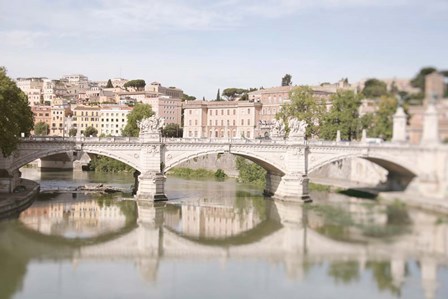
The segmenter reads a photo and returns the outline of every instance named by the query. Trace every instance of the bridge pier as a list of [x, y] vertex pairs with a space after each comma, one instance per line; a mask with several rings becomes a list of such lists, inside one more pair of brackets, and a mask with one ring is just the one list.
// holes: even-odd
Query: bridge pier
[[290, 201], [301, 201], [310, 202], [311, 200], [309, 194], [308, 186], [309, 182], [309, 178], [305, 175], [299, 173], [287, 175], [282, 175], [270, 172], [266, 173], [266, 183], [264, 191], [265, 195], [268, 195], [273, 197]]
[[138, 176], [138, 186], [137, 190], [136, 195], [137, 200], [156, 201], [163, 201], [167, 200], [167, 196], [165, 195], [164, 186], [166, 178], [162, 173], [158, 172], [148, 171]]

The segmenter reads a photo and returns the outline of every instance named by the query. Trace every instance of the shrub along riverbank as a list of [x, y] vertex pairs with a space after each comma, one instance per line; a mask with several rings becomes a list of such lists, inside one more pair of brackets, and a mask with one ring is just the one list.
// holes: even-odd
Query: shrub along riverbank
[[226, 178], [227, 176], [223, 170], [222, 169], [218, 169], [217, 171], [208, 170], [203, 168], [195, 169], [178, 167], [171, 169], [168, 173], [168, 175], [178, 176], [178, 177], [195, 179], [193, 178], [215, 178], [221, 180]]

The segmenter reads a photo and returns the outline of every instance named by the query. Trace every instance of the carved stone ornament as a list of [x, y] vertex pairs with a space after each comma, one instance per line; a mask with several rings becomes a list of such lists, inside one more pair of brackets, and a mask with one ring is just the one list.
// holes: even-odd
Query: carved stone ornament
[[301, 137], [305, 136], [306, 130], [306, 129], [308, 125], [305, 120], [300, 120], [300, 121], [296, 118], [290, 118], [288, 122], [288, 126], [290, 130], [289, 135], [289, 137]]
[[151, 133], [159, 133], [160, 131], [164, 126], [165, 122], [164, 118], [158, 118], [154, 116], [151, 116], [151, 117], [143, 119], [142, 120], [137, 122], [137, 124], [140, 130], [140, 134]]
[[272, 123], [273, 124], [271, 128], [271, 137], [284, 137], [286, 133], [286, 128], [284, 123], [283, 120], [273, 120]]

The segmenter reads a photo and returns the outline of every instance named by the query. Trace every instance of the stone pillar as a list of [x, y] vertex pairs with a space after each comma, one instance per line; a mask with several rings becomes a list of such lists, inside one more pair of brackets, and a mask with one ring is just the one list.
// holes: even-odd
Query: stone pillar
[[291, 146], [286, 153], [285, 158], [287, 169], [287, 173], [283, 174], [270, 172], [267, 173], [266, 178], [265, 194], [278, 198], [290, 201], [303, 201], [307, 202], [311, 201], [309, 197], [309, 191], [308, 189], [309, 179], [307, 175], [307, 147], [300, 145]]
[[407, 117], [403, 109], [400, 105], [393, 117], [393, 134], [392, 141], [395, 142], [406, 142], [407, 138], [406, 133], [406, 127]]
[[362, 132], [361, 142], [366, 142], [367, 136], [367, 134], [366, 129], [363, 129]]
[[164, 190], [164, 186], [166, 179], [163, 172], [163, 154], [163, 147], [161, 141], [161, 129], [163, 125], [163, 119], [160, 119], [153, 116], [142, 120], [139, 124], [140, 131], [139, 138], [143, 146], [140, 152], [140, 169], [141, 174], [138, 177], [138, 188], [136, 196], [138, 200], [154, 201], [167, 200]]
[[439, 142], [439, 135], [438, 118], [438, 114], [436, 109], [434, 103], [430, 103], [424, 115], [423, 126], [423, 132], [421, 142], [422, 145], [431, 145], [438, 144]]
[[341, 140], [341, 135], [340, 130], [337, 130], [336, 138], [336, 142], [340, 142]]

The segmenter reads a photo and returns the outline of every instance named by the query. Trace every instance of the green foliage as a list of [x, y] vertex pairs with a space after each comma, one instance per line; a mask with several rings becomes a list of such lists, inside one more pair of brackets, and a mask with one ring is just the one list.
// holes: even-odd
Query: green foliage
[[217, 169], [217, 170], [214, 174], [215, 178], [219, 180], [222, 180], [226, 178], [227, 176], [225, 172], [221, 169]]
[[308, 125], [306, 129], [306, 137], [319, 136], [320, 127], [319, 123], [321, 122], [325, 108], [325, 104], [324, 100], [314, 96], [311, 88], [306, 86], [302, 86], [294, 89], [290, 92], [290, 97], [291, 101], [283, 106], [281, 110], [276, 117], [278, 119], [282, 119], [287, 125], [289, 117], [295, 117], [300, 120], [305, 120]]
[[290, 74], [286, 74], [283, 78], [282, 76], [281, 86], [288, 86], [292, 85], [292, 76]]
[[182, 101], [189, 101], [196, 100], [196, 97], [188, 95], [184, 93], [182, 97]]
[[172, 168], [169, 172], [170, 175], [186, 178], [211, 178], [215, 177], [215, 172], [202, 168], [195, 169], [179, 167], [174, 167], [176, 168]]
[[110, 78], [107, 83], [106, 88], [113, 88], [114, 87]]
[[92, 126], [87, 127], [84, 131], [84, 136], [89, 137], [91, 136], [96, 137], [98, 133], [98, 130]]
[[340, 282], [346, 284], [351, 282], [358, 281], [360, 277], [360, 269], [358, 261], [337, 261], [331, 263], [328, 272], [329, 276], [333, 277], [336, 283]]
[[380, 97], [385, 96], [388, 94], [387, 87], [386, 83], [377, 79], [371, 78], [373, 79], [368, 79], [365, 83], [362, 93], [365, 97], [370, 98], [376, 98]]
[[387, 223], [390, 224], [395, 225], [399, 225], [410, 224], [411, 222], [410, 216], [409, 216], [407, 208], [405, 204], [397, 200], [392, 203], [388, 205], [387, 206], [387, 211], [386, 209], [387, 217]]
[[367, 128], [370, 137], [377, 137], [382, 138], [385, 140], [389, 140], [392, 138], [393, 126], [393, 114], [395, 113], [397, 106], [397, 99], [394, 97], [382, 97], [378, 105], [378, 109], [373, 115], [367, 116], [361, 121], [363, 125], [367, 125], [367, 121], [371, 121]]
[[216, 99], [216, 101], [222, 101], [220, 94], [220, 89], [218, 89]]
[[265, 182], [266, 170], [260, 166], [245, 159], [241, 157], [237, 157], [236, 162], [236, 166], [239, 172], [238, 180], [243, 183], [250, 183], [255, 184], [260, 186], [264, 186]]
[[229, 101], [235, 100], [236, 98], [240, 97], [245, 93], [247, 92], [247, 89], [237, 88], [227, 88], [223, 90], [222, 95], [226, 97]]
[[366, 268], [371, 270], [374, 278], [376, 282], [377, 286], [380, 291], [386, 290], [390, 292], [394, 295], [400, 295], [400, 288], [395, 285], [392, 273], [391, 264], [389, 261], [370, 261], [366, 263]]
[[179, 138], [183, 136], [183, 129], [177, 124], [172, 123], [165, 125], [165, 126], [162, 130], [162, 136], [165, 137], [174, 137]]
[[329, 112], [324, 115], [321, 127], [320, 136], [321, 138], [329, 140], [335, 140], [337, 131], [340, 130], [342, 140], [352, 140], [357, 138], [360, 132], [359, 114], [358, 109], [361, 103], [360, 97], [352, 91], [346, 91], [339, 91], [335, 94], [331, 96], [332, 106]]
[[152, 110], [151, 106], [147, 104], [137, 103], [134, 107], [134, 108], [127, 116], [127, 123], [125, 127], [122, 132], [122, 136], [137, 137], [138, 137], [139, 133], [139, 128], [137, 124], [138, 121], [140, 121], [145, 118], [151, 117], [154, 113]]
[[109, 172], [113, 173], [122, 172], [131, 172], [135, 170], [130, 166], [120, 161], [104, 156], [93, 155], [89, 164], [89, 168], [90, 170], [94, 170], [96, 172]]
[[49, 131], [49, 125], [47, 123], [43, 122], [38, 122], [34, 127], [34, 134], [38, 136], [44, 136], [48, 135]]
[[3, 156], [7, 157], [16, 149], [21, 133], [29, 134], [34, 126], [33, 114], [29, 106], [27, 97], [17, 86], [15, 82], [6, 75], [6, 69], [0, 66], [0, 146]]
[[331, 190], [331, 186], [324, 185], [310, 182], [308, 186], [309, 190], [312, 191], [330, 192]]
[[76, 136], [77, 132], [77, 129], [75, 128], [71, 128], [69, 131], [69, 136], [71, 137]]
[[130, 87], [135, 88], [137, 90], [144, 90], [144, 89], [146, 85], [145, 80], [141, 79], [134, 79], [136, 80], [131, 80], [125, 83], [124, 86], [125, 88]]
[[422, 92], [423, 95], [425, 91], [425, 79], [426, 75], [430, 74], [436, 71], [437, 71], [437, 69], [433, 67], [423, 67], [419, 72], [411, 81], [411, 85], [414, 87], [420, 88]]

